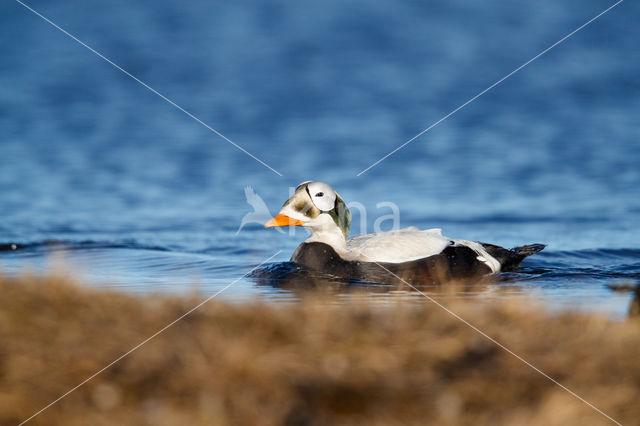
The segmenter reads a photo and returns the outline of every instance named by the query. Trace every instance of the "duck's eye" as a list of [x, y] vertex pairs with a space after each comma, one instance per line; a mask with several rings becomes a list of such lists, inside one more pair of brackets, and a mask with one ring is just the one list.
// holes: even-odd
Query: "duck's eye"
[[317, 197], [321, 197], [325, 194], [323, 192], [319, 192], [314, 195]]

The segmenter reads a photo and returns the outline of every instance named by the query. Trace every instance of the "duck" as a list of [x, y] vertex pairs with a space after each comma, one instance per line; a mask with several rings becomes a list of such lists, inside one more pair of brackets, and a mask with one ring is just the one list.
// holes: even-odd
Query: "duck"
[[294, 193], [283, 205], [278, 214], [264, 224], [265, 228], [289, 226], [301, 226], [310, 231], [309, 237], [296, 248], [290, 261], [305, 269], [345, 279], [381, 283], [423, 285], [476, 280], [492, 274], [516, 270], [523, 259], [544, 249], [545, 244], [532, 244], [508, 249], [492, 244], [446, 237], [439, 228], [422, 230], [415, 227], [365, 234], [349, 238], [351, 214], [341, 196], [328, 183], [317, 181], [305, 181], [298, 185]]

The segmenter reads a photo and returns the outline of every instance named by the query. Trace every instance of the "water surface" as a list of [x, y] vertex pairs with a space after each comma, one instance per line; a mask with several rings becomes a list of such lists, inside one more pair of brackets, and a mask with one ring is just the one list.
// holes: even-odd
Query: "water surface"
[[[602, 1], [368, 2], [188, 2], [116, 2], [87, 1], [82, 3], [35, 1], [28, 4], [279, 171], [279, 177], [15, 2], [0, 5], [0, 244], [16, 244], [18, 249], [0, 251], [0, 270], [13, 274], [26, 270], [45, 272], [61, 261], [93, 284], [134, 292], [197, 290], [212, 295], [234, 280], [239, 280], [219, 296], [238, 301], [256, 297], [277, 301], [297, 300], [297, 290], [262, 284], [254, 277], [240, 278], [259, 263], [282, 250], [266, 267], [283, 267], [305, 232], [288, 235], [250, 223], [237, 233], [242, 217], [253, 209], [245, 201], [244, 188], [251, 185], [274, 214], [289, 194], [289, 187], [309, 179], [329, 181], [347, 201], [362, 203], [367, 212], [365, 231], [390, 210], [375, 205], [387, 201], [400, 207], [400, 226], [440, 227], [447, 236], [490, 242], [510, 247], [535, 242], [547, 243], [547, 250], [525, 261], [520, 272], [499, 276], [496, 284], [439, 295], [488, 301], [536, 295], [551, 307], [566, 306], [623, 316], [631, 295], [611, 292], [608, 285], [640, 281], [640, 105], [639, 4], [626, 1], [385, 161], [358, 177], [359, 172], [612, 4]], [[337, 288], [336, 301], [351, 294], [349, 286]], [[354, 214], [357, 233], [361, 218]]]

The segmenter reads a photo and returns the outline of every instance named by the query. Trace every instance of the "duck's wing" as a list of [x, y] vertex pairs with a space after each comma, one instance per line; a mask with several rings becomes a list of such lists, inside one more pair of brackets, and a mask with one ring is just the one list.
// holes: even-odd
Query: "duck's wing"
[[500, 263], [488, 253], [480, 243], [470, 241], [453, 239], [443, 236], [440, 229], [420, 230], [414, 227], [399, 230], [362, 235], [347, 240], [347, 247], [351, 260], [357, 260], [365, 262], [377, 262], [402, 263], [440, 254], [449, 246], [465, 246], [470, 248], [478, 254], [478, 260], [487, 264], [494, 273], [500, 270]]
[[398, 263], [419, 259], [440, 253], [448, 246], [454, 244], [452, 240], [442, 236], [440, 229], [419, 230], [413, 227], [398, 230], [361, 235], [347, 240], [347, 247], [353, 260]]

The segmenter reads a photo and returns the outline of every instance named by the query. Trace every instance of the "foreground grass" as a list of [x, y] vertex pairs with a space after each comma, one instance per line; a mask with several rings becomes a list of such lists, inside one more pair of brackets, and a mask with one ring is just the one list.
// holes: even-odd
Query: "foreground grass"
[[[275, 306], [258, 303], [231, 305], [214, 299], [35, 418], [29, 424], [63, 425], [108, 424], [198, 425], [359, 424], [386, 425], [437, 424], [590, 425], [611, 423], [603, 416], [433, 304], [377, 308], [362, 302], [337, 306], [320, 297], [306, 297], [300, 304]], [[0, 278], [0, 425], [19, 423], [194, 306], [198, 299], [176, 297], [139, 297], [81, 287], [61, 278]], [[567, 313], [553, 316], [518, 303], [479, 307], [470, 302], [456, 302], [451, 309], [623, 424], [637, 424], [640, 414], [640, 321], [614, 322], [601, 317]]]

